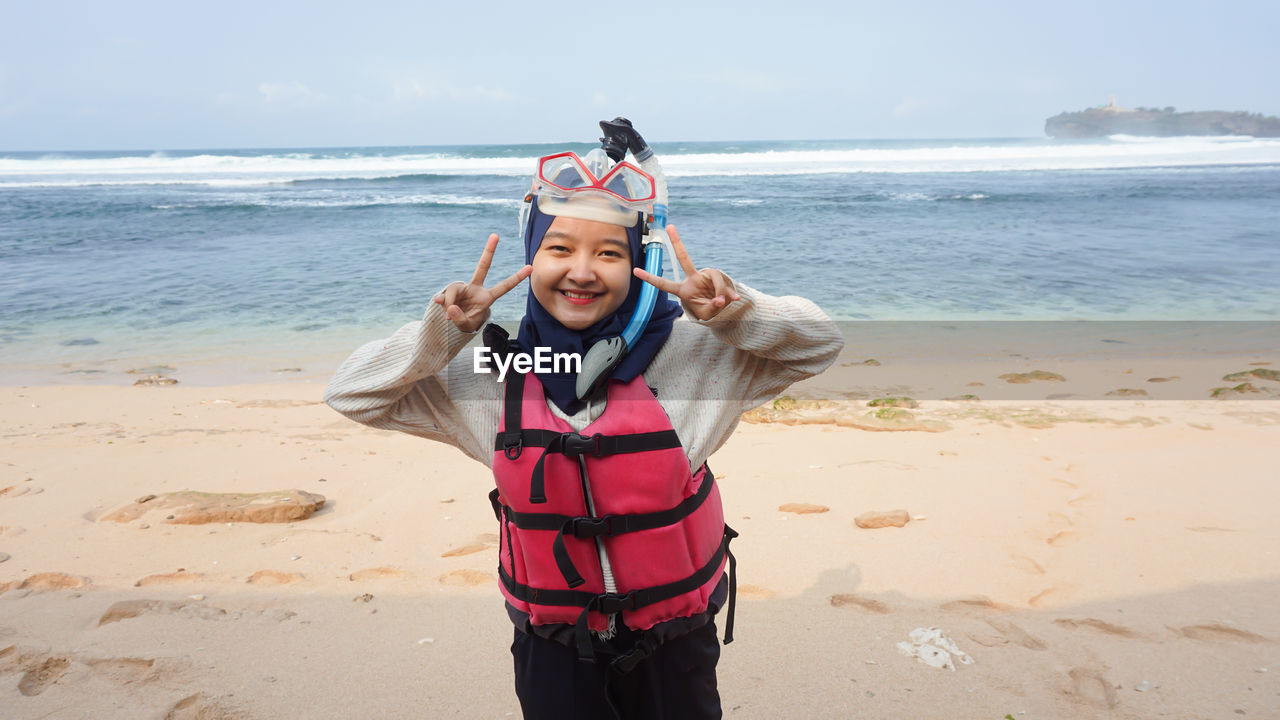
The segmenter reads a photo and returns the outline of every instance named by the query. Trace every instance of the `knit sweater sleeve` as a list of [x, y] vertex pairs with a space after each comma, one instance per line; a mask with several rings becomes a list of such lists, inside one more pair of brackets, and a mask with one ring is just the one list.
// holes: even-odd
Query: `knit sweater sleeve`
[[453, 445], [469, 456], [488, 465], [492, 462], [491, 429], [497, 426], [500, 411], [499, 388], [492, 375], [471, 372], [469, 353], [459, 353], [475, 335], [461, 332], [436, 303], [430, 303], [422, 321], [407, 323], [390, 337], [362, 345], [338, 368], [326, 388], [324, 399], [329, 406], [350, 419], [378, 429], [400, 431]]
[[733, 287], [741, 297], [707, 322], [681, 319], [673, 327], [673, 334], [644, 376], [655, 389], [689, 455], [692, 468], [696, 468], [729, 439], [742, 413], [773, 397], [795, 382], [817, 375], [833, 364], [843, 347], [843, 337], [834, 323], [812, 301], [796, 296], [771, 296], [736, 282]]

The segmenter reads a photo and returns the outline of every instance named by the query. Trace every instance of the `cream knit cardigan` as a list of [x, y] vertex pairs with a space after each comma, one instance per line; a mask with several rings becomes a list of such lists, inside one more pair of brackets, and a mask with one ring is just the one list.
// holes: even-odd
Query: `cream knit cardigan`
[[[694, 471], [729, 438], [743, 413], [774, 396], [793, 383], [822, 372], [834, 362], [844, 343], [836, 326], [813, 302], [796, 296], [774, 297], [737, 283], [732, 286], [742, 296], [707, 322], [692, 320], [688, 313], [674, 322], [671, 334], [643, 374], [670, 419]], [[422, 321], [407, 323], [390, 337], [361, 346], [339, 367], [326, 389], [325, 402], [348, 418], [375, 428], [401, 431], [453, 445], [472, 458], [491, 467], [501, 413], [503, 388], [496, 373], [474, 373], [472, 352], [460, 352], [477, 335], [461, 332], [437, 304], [430, 303]], [[569, 417], [549, 402], [552, 411], [579, 432], [603, 412], [604, 402], [599, 400]]]

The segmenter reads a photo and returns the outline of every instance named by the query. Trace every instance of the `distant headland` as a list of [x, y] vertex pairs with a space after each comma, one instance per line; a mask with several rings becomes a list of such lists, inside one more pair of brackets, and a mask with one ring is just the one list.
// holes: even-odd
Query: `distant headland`
[[1229, 136], [1280, 137], [1280, 119], [1255, 113], [1214, 111], [1178, 112], [1173, 107], [1157, 108], [1125, 108], [1117, 106], [1113, 95], [1108, 104], [1073, 112], [1065, 112], [1047, 119], [1045, 123], [1045, 133], [1052, 138], [1091, 138], [1119, 134], [1142, 136]]

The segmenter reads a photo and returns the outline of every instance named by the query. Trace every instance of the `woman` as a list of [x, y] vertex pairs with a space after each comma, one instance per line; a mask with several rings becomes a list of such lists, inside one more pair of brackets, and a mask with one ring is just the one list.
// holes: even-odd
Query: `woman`
[[[713, 617], [728, 602], [727, 643], [732, 630], [730, 530], [724, 525], [718, 490], [705, 461], [732, 433], [742, 413], [831, 365], [843, 345], [836, 327], [813, 303], [798, 297], [772, 297], [735, 282], [719, 269], [696, 269], [675, 228], [668, 227], [671, 247], [686, 276], [678, 282], [645, 272], [643, 254], [655, 190], [653, 177], [627, 162], [612, 163], [594, 150], [585, 160], [567, 152], [540, 159], [525, 211], [525, 267], [489, 288], [484, 285], [499, 237], [490, 235], [471, 281], [448, 284], [429, 304], [423, 320], [358, 349], [337, 371], [326, 393], [326, 403], [357, 422], [446, 442], [493, 469], [497, 486], [490, 498], [501, 525], [500, 584], [513, 625], [516, 689], [526, 718], [719, 718], [721, 714], [715, 671], [719, 649]], [[480, 372], [474, 355], [459, 352], [486, 323], [492, 303], [527, 279], [531, 282], [525, 312], [515, 341], [494, 325], [484, 335], [490, 358], [506, 358], [550, 354], [581, 357], [589, 348], [621, 335], [633, 316], [647, 312], [640, 289], [648, 282], [658, 290], [647, 324], [596, 382], [579, 383], [578, 372], [535, 367], [527, 374]], [[641, 140], [630, 149], [644, 161], [650, 153]]]

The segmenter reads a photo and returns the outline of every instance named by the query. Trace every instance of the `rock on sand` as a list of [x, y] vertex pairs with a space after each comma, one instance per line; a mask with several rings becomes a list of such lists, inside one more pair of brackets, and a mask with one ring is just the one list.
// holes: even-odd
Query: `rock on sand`
[[805, 503], [786, 503], [778, 507], [778, 511], [799, 514], [814, 514], [825, 513], [830, 510], [827, 506]]
[[910, 516], [907, 510], [902, 509], [887, 511], [873, 511], [860, 514], [855, 519], [855, 523], [858, 527], [866, 529], [875, 529], [889, 527], [902, 527], [910, 521]]
[[1023, 384], [1035, 381], [1043, 381], [1064, 382], [1065, 378], [1059, 374], [1047, 371], [1039, 370], [1035, 370], [1025, 373], [1008, 373], [997, 376], [1009, 383], [1016, 384]]
[[90, 582], [87, 578], [54, 572], [47, 572], [32, 575], [23, 580], [17, 587], [21, 589], [36, 591], [57, 591], [81, 588], [88, 586]]
[[271, 570], [259, 570], [249, 577], [246, 582], [249, 584], [261, 586], [275, 586], [293, 583], [303, 580], [303, 576], [299, 574], [290, 572]]
[[163, 522], [174, 524], [200, 524], [222, 522], [286, 523], [306, 519], [322, 506], [326, 499], [322, 495], [292, 489], [280, 491], [259, 493], [209, 493], [186, 490], [139, 498], [142, 502], [132, 502], [101, 517], [99, 521], [130, 522], [149, 514], [163, 515]]

